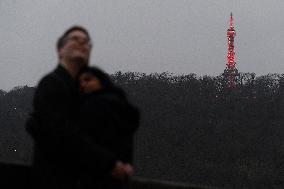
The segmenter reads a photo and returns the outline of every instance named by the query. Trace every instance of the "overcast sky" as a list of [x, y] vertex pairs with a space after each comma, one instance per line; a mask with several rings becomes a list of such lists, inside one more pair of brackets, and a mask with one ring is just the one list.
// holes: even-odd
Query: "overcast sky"
[[9, 90], [16, 86], [28, 85], [33, 87], [43, 75], [53, 69], [57, 63], [55, 47], [56, 40], [66, 29], [75, 24], [81, 25], [89, 29], [94, 45], [91, 61], [91, 65], [96, 65], [110, 73], [130, 71], [150, 73], [167, 71], [176, 74], [196, 73], [198, 75], [218, 75], [225, 70], [227, 46], [226, 31], [229, 25], [230, 12], [233, 12], [237, 34], [235, 41], [237, 69], [241, 72], [253, 72], [259, 75], [271, 73], [284, 73], [284, 0], [278, 0], [39, 0], [0, 0], [0, 32], [1, 36], [0, 51], [0, 89]]

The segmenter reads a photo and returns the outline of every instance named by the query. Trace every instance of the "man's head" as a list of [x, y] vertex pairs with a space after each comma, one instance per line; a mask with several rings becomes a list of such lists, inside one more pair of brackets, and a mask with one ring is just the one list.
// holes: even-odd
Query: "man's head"
[[91, 48], [92, 46], [90, 37], [88, 31], [84, 28], [80, 26], [74, 26], [70, 28], [58, 39], [57, 44], [57, 50], [60, 62], [67, 62], [79, 64], [82, 66], [87, 65], [89, 61], [90, 54]]

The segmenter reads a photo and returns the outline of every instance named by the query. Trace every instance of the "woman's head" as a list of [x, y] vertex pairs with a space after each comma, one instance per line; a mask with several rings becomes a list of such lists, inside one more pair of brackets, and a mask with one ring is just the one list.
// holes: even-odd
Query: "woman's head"
[[80, 85], [80, 90], [84, 93], [89, 93], [100, 90], [106, 88], [108, 88], [112, 86], [112, 83], [108, 75], [101, 70], [97, 68], [93, 67], [84, 67], [80, 72], [78, 78]]

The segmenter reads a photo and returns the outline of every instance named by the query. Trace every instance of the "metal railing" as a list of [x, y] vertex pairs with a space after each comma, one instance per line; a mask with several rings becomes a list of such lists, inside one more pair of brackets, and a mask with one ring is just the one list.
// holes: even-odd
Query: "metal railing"
[[[32, 181], [30, 177], [31, 171], [31, 166], [29, 165], [20, 164], [16, 163], [0, 162], [0, 180], [1, 186], [7, 186], [4, 188], [30, 188], [31, 184]], [[131, 180], [130, 185], [131, 189], [216, 189], [216, 188], [204, 186], [200, 186], [181, 183], [165, 181], [158, 180], [139, 177], [134, 176]]]

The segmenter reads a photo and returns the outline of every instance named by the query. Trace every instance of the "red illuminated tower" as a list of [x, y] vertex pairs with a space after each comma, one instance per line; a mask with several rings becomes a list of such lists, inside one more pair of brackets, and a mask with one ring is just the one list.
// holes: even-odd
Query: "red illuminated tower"
[[228, 86], [229, 87], [234, 87], [236, 86], [237, 78], [239, 75], [238, 71], [235, 66], [236, 66], [235, 58], [234, 41], [236, 34], [233, 23], [233, 16], [231, 12], [230, 21], [230, 26], [228, 30], [227, 31], [228, 46], [227, 59], [226, 69], [224, 70], [224, 74], [227, 80]]

